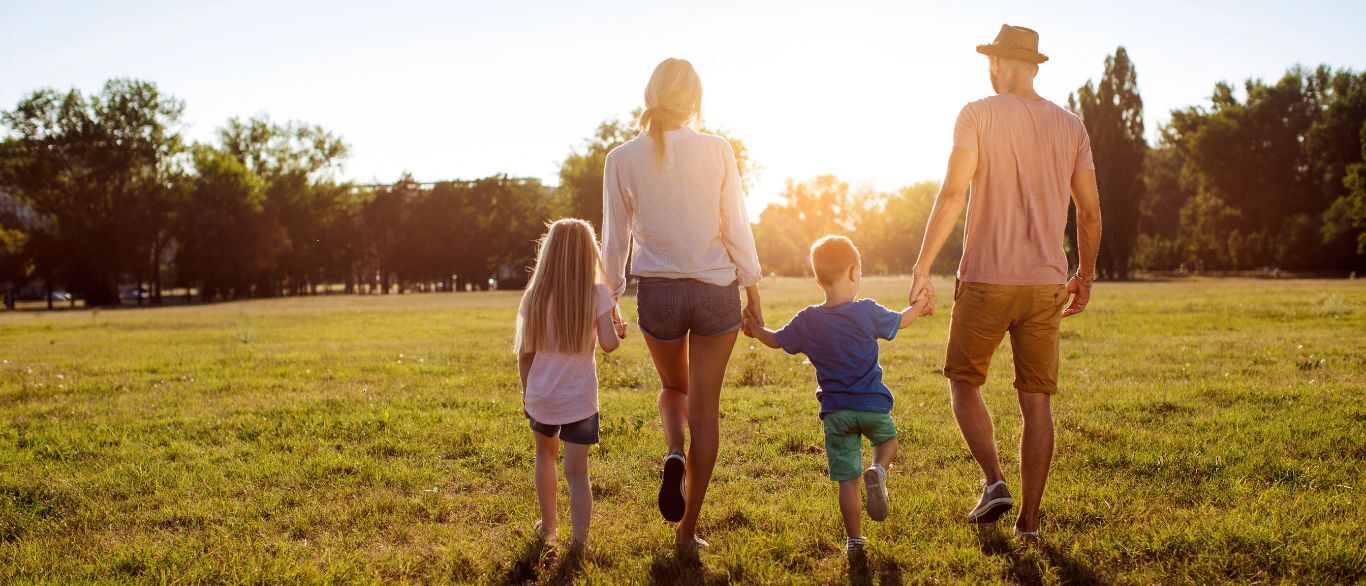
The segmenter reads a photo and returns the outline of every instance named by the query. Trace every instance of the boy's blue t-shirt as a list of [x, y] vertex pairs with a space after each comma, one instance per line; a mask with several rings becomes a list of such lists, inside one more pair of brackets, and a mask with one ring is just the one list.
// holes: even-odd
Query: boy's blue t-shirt
[[774, 335], [781, 348], [790, 354], [804, 353], [816, 370], [818, 385], [817, 397], [821, 405], [821, 415], [838, 410], [848, 410], [889, 413], [893, 404], [893, 396], [882, 380], [877, 339], [893, 340], [899, 330], [902, 317], [900, 313], [887, 309], [871, 299], [861, 299], [831, 308], [815, 305], [803, 309], [786, 325]]

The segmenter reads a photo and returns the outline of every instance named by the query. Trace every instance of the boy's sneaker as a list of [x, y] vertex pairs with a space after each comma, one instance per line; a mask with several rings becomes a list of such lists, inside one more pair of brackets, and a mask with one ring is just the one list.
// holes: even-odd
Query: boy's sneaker
[[858, 538], [847, 538], [844, 550], [846, 555], [850, 556], [863, 555], [865, 552], [865, 538], [860, 537]]
[[988, 486], [983, 479], [983, 494], [976, 507], [971, 510], [967, 516], [968, 523], [993, 523], [1013, 507], [1013, 501], [1004, 480], [998, 481]]
[[658, 507], [664, 519], [670, 522], [678, 522], [683, 517], [685, 509], [684, 484], [686, 470], [684, 457], [678, 453], [671, 453], [665, 459], [660, 489], [658, 495]]
[[1041, 539], [1038, 530], [1030, 532], [1021, 531], [1017, 526], [1014, 530], [1014, 536], [1028, 546], [1037, 546], [1041, 545]]
[[867, 469], [863, 475], [865, 486], [865, 506], [872, 520], [881, 522], [887, 517], [889, 506], [885, 475], [885, 469], [878, 464], [874, 464]]

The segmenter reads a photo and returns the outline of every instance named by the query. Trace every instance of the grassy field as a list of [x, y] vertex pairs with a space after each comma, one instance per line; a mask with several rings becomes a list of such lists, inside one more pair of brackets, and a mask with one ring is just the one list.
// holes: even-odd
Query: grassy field
[[[1064, 322], [1062, 390], [1054, 403], [1058, 451], [1043, 508], [1046, 547], [1022, 549], [999, 530], [978, 531], [959, 520], [976, 499], [978, 475], [952, 419], [944, 379], [937, 373], [946, 339], [948, 306], [882, 347], [886, 379], [896, 395], [902, 450], [890, 475], [893, 515], [882, 525], [864, 521], [870, 549], [866, 567], [846, 564], [833, 482], [826, 481], [812, 370], [803, 360], [740, 341], [722, 393], [722, 452], [700, 531], [713, 545], [696, 563], [673, 557], [671, 528], [653, 508], [663, 444], [654, 405], [657, 381], [637, 330], [618, 353], [599, 358], [604, 439], [590, 456], [596, 507], [591, 548], [583, 558], [535, 549], [531, 434], [520, 412], [511, 334], [516, 292], [271, 300], [165, 309], [0, 313], [0, 582], [558, 582], [1116, 582], [1359, 583], [1366, 579], [1366, 525], [1360, 514], [1366, 439], [1366, 281], [1186, 280], [1166, 283], [1099, 284], [1089, 312]], [[1008, 345], [998, 352], [986, 390], [1009, 478], [1016, 486], [1018, 425]], [[775, 280], [764, 284], [767, 318], [779, 324], [820, 294], [804, 280]], [[871, 280], [864, 294], [900, 308], [906, 280]]]

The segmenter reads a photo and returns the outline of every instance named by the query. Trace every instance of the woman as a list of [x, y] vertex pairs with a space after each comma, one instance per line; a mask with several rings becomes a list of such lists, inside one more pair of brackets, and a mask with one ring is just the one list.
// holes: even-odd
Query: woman
[[[656, 67], [647, 85], [638, 136], [610, 152], [605, 161], [603, 250], [608, 282], [618, 297], [626, 287], [625, 265], [630, 250], [633, 275], [638, 276], [639, 323], [662, 384], [658, 403], [668, 449], [659, 495], [659, 510], [668, 521], [678, 521], [675, 544], [686, 549], [707, 546], [694, 532], [717, 456], [719, 439], [719, 395], [725, 371], [742, 319], [738, 288], [744, 287], [749, 302], [744, 310], [756, 324], [763, 324], [758, 289], [760, 270], [733, 150], [726, 139], [694, 131], [689, 125], [700, 120], [701, 82], [689, 61], [668, 58]], [[685, 426], [692, 439], [684, 459]]]

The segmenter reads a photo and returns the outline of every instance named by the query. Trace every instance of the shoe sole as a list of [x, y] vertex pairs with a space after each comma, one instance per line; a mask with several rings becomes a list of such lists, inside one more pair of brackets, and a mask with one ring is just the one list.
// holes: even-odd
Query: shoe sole
[[668, 458], [665, 462], [658, 498], [658, 507], [664, 519], [670, 522], [677, 522], [683, 518], [685, 507], [685, 501], [682, 491], [683, 482], [685, 474], [685, 464], [677, 458]]
[[863, 477], [865, 485], [865, 506], [871, 519], [875, 521], [883, 521], [888, 515], [888, 504], [886, 492], [878, 473], [873, 468], [865, 471]]
[[982, 524], [993, 523], [998, 520], [1013, 507], [1013, 501], [1008, 497], [994, 499], [987, 504], [985, 509], [975, 517], [969, 517], [968, 522], [973, 523]]

